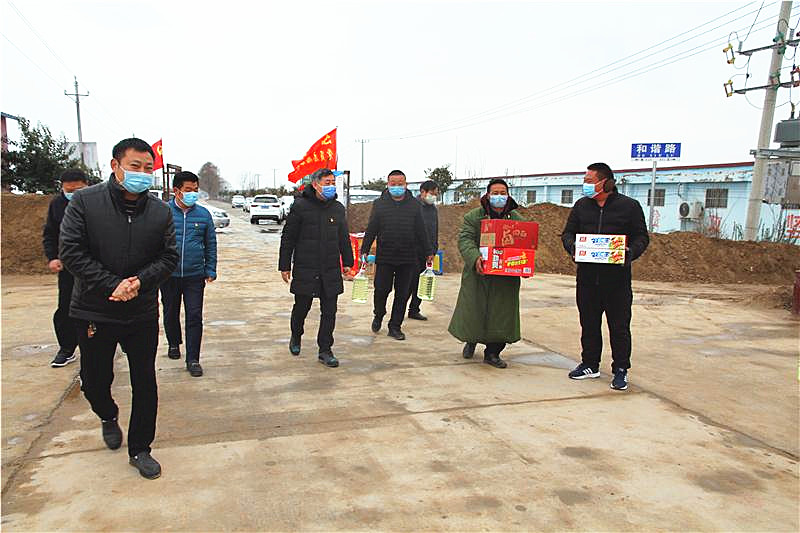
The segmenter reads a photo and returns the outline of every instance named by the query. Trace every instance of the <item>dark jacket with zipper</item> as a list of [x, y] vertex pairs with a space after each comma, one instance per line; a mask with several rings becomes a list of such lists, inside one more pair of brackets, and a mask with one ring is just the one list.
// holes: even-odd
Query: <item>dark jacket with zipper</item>
[[582, 196], [573, 206], [561, 237], [564, 248], [574, 259], [576, 234], [614, 234], [627, 236], [627, 244], [626, 261], [624, 266], [611, 264], [577, 263], [577, 284], [610, 284], [631, 283], [631, 262], [641, 256], [649, 245], [649, 237], [643, 211], [638, 201], [619, 193], [614, 190], [607, 198], [604, 206], [600, 207], [594, 199]]
[[323, 293], [328, 296], [338, 295], [344, 292], [341, 266], [352, 268], [354, 262], [344, 205], [334, 199], [323, 201], [318, 198], [313, 187], [307, 186], [292, 205], [282, 232], [280, 247], [278, 270], [282, 272], [292, 271], [291, 293], [318, 297]]
[[420, 202], [407, 190], [404, 199], [399, 201], [393, 200], [387, 189], [373, 204], [367, 228], [362, 243], [363, 254], [368, 252], [377, 237], [377, 246], [376, 263], [393, 265], [412, 264], [417, 265], [420, 253], [424, 258], [433, 254], [430, 238], [424, 223]]
[[[424, 224], [428, 235], [431, 248], [433, 255], [439, 250], [438, 238], [438, 211], [436, 206], [422, 201], [418, 196], [416, 200], [420, 203]], [[422, 261], [426, 257], [422, 246], [418, 244], [418, 254]]]
[[69, 202], [62, 192], [52, 199], [49, 205], [46, 222], [43, 228], [43, 246], [48, 262], [59, 258], [59, 252], [58, 250], [60, 226], [67, 206]]
[[[59, 256], [66, 269], [76, 277], [70, 309], [70, 317], [84, 320], [125, 324], [141, 321], [158, 320], [157, 292], [159, 285], [171, 275], [178, 263], [172, 212], [166, 203], [152, 197], [146, 192], [139, 195], [133, 216], [125, 213], [124, 190], [113, 176], [108, 181], [76, 191], [65, 212], [61, 226]], [[121, 281], [136, 275], [142, 283], [137, 296], [128, 302], [113, 302], [108, 299]]]
[[217, 246], [215, 226], [210, 212], [204, 207], [196, 204], [185, 211], [177, 205], [176, 201], [173, 197], [168, 203], [173, 214], [177, 249], [180, 255], [178, 266], [172, 274], [173, 277], [193, 277], [202, 276], [206, 278], [216, 278], [217, 252]]

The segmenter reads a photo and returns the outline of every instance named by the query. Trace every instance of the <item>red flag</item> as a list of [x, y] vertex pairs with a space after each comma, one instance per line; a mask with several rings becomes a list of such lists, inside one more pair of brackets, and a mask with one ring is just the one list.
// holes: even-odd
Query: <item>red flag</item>
[[154, 171], [158, 169], [163, 168], [163, 155], [162, 140], [159, 140], [151, 146], [155, 154], [154, 164], [153, 169]]
[[324, 168], [335, 170], [337, 166], [336, 139], [336, 128], [311, 145], [312, 146], [301, 160], [293, 160], [292, 163], [294, 169], [288, 176], [289, 181], [296, 183], [301, 179], [319, 169]]

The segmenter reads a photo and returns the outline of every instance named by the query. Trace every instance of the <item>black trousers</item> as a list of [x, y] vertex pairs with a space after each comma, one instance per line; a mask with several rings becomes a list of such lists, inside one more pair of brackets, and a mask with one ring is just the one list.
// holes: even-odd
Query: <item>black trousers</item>
[[171, 277], [161, 285], [160, 289], [164, 315], [163, 319], [166, 336], [170, 346], [175, 347], [182, 344], [182, 336], [180, 318], [181, 299], [183, 299], [186, 327], [186, 362], [199, 362], [199, 358], [203, 327], [203, 303], [205, 284], [205, 276], [197, 276], [183, 278]]
[[74, 281], [73, 277], [67, 270], [63, 270], [58, 273], [58, 306], [53, 316], [53, 320], [54, 328], [59, 345], [59, 351], [72, 356], [78, 343], [77, 336], [77, 327], [74, 320], [68, 316]]
[[155, 433], [158, 401], [155, 362], [159, 331], [157, 319], [125, 325], [108, 323], [94, 322], [95, 330], [93, 336], [89, 337], [90, 322], [76, 319], [81, 357], [80, 379], [82, 389], [94, 412], [104, 421], [118, 416], [119, 409], [111, 394], [111, 387], [114, 377], [114, 356], [118, 343], [127, 354], [132, 392], [132, 405], [128, 433], [128, 454], [134, 456], [145, 451], [149, 452]]
[[425, 271], [427, 267], [427, 263], [424, 258], [420, 260], [416, 274], [412, 274], [411, 280], [409, 313], [419, 313], [422, 300], [417, 296], [419, 283], [419, 275]]
[[594, 368], [599, 368], [603, 346], [601, 329], [603, 312], [605, 314], [609, 332], [612, 351], [612, 369], [629, 369], [631, 354], [631, 334], [630, 330], [632, 298], [632, 291], [630, 283], [618, 285], [603, 285], [581, 284], [577, 286], [576, 295], [581, 327], [582, 362]]
[[391, 331], [400, 329], [404, 319], [410, 293], [411, 279], [417, 269], [417, 265], [412, 263], [399, 265], [377, 264], [374, 281], [374, 315], [382, 319], [386, 313], [386, 303], [390, 292], [394, 289], [394, 299], [388, 327]]
[[[317, 342], [320, 353], [331, 351], [334, 342], [333, 331], [334, 333], [337, 309], [338, 295], [329, 296], [322, 290], [319, 297], [321, 314], [319, 328], [317, 336]], [[311, 307], [315, 296], [295, 294], [295, 302], [292, 310], [290, 322], [292, 335], [298, 338], [302, 337], [304, 330], [304, 322]]]

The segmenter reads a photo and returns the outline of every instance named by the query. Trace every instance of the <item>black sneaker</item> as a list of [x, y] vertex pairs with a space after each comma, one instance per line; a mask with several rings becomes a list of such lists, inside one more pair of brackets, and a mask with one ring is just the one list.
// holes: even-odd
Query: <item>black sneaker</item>
[[332, 352], [327, 351], [319, 353], [318, 358], [319, 362], [323, 364], [328, 367], [334, 368], [339, 366], [339, 362]]
[[151, 456], [149, 452], [142, 452], [134, 456], [129, 458], [129, 463], [136, 468], [142, 476], [148, 479], [155, 479], [161, 476], [161, 465]]
[[488, 364], [496, 368], [502, 369], [507, 367], [506, 361], [502, 360], [499, 355], [495, 354], [484, 354], [484, 363]]
[[376, 333], [381, 329], [382, 317], [378, 317], [376, 316], [373, 320], [371, 326], [371, 330]]
[[596, 378], [600, 377], [599, 369], [593, 368], [583, 363], [579, 363], [573, 370], [569, 372], [568, 377], [572, 379], [579, 380], [591, 378]]
[[610, 384], [610, 388], [617, 390], [627, 390], [628, 386], [627, 371], [626, 369], [616, 369], [613, 374], [614, 374], [613, 378]]
[[101, 419], [102, 429], [102, 434], [104, 442], [109, 449], [115, 450], [121, 447], [123, 436], [122, 431], [117, 421], [117, 417], [107, 421]]
[[203, 374], [203, 370], [200, 364], [196, 360], [191, 362], [187, 363], [187, 369], [192, 377], [201, 377]]
[[389, 329], [387, 335], [397, 340], [402, 341], [406, 339], [406, 337], [404, 333], [399, 329]]
[[427, 321], [428, 319], [427, 317], [423, 315], [418, 311], [413, 311], [415, 312], [409, 312], [408, 317], [410, 319], [412, 319], [422, 321]]
[[170, 346], [168, 350], [167, 355], [170, 359], [176, 360], [181, 358], [180, 346]]
[[74, 354], [70, 354], [63, 352], [59, 351], [49, 365], [54, 368], [63, 367], [76, 360], [76, 356]]
[[472, 343], [465, 343], [462, 353], [463, 358], [468, 359], [472, 359], [476, 348], [476, 344]]
[[290, 339], [289, 346], [289, 350], [292, 356], [297, 356], [301, 353], [301, 341], [300, 337], [295, 337], [293, 334]]

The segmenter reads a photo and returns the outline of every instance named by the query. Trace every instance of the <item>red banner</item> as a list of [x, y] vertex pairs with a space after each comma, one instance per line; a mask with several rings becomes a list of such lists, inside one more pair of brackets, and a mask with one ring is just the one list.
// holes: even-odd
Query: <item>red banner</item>
[[151, 146], [155, 154], [154, 164], [153, 169], [154, 171], [158, 169], [163, 168], [163, 155], [162, 140], [159, 140]]
[[335, 170], [337, 164], [336, 141], [336, 128], [315, 142], [301, 160], [293, 160], [292, 163], [294, 169], [288, 176], [289, 181], [296, 183], [301, 179], [319, 169], [324, 168]]

